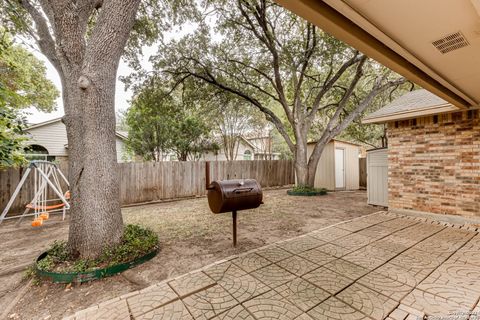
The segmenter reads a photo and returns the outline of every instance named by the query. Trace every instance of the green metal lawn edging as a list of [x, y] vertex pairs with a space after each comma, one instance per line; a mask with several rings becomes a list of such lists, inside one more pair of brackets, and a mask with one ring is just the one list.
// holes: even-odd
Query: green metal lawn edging
[[287, 190], [287, 194], [291, 196], [309, 196], [326, 195], [327, 193], [328, 192], [323, 190], [319, 191], [301, 191]]
[[[56, 272], [51, 272], [39, 269], [36, 263], [35, 266], [36, 272], [39, 277], [50, 280], [55, 283], [70, 283], [74, 282], [79, 283], [86, 282], [106, 277], [112, 276], [119, 273], [138, 265], [143, 263], [151, 259], [156, 256], [158, 249], [155, 250], [135, 259], [132, 261], [111, 266], [104, 268], [86, 272], [68, 272], [64, 273]], [[37, 259], [36, 262], [40, 261], [47, 256], [47, 252], [43, 252]]]

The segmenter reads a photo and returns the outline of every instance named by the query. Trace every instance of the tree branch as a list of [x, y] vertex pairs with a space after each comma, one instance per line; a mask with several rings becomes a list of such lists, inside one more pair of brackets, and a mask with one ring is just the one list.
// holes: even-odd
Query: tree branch
[[199, 79], [224, 91], [232, 93], [245, 100], [253, 105], [262, 112], [264, 113], [268, 120], [272, 122], [285, 140], [291, 151], [294, 152], [295, 146], [288, 134], [285, 127], [280, 119], [276, 116], [274, 112], [267, 108], [262, 105], [260, 101], [244, 92], [220, 82], [214, 75], [212, 75], [208, 69], [204, 68], [205, 74], [195, 73], [197, 72], [187, 71], [179, 72], [166, 70], [165, 72], [171, 74], [175, 76], [182, 76], [189, 75], [195, 78]]
[[355, 109], [344, 118], [336, 127], [331, 130], [325, 130], [322, 136], [316, 144], [309, 160], [309, 163], [314, 161], [318, 157], [320, 156], [323, 150], [324, 144], [328, 143], [329, 141], [340, 133], [368, 107], [376, 96], [382, 92], [392, 87], [398, 86], [408, 81], [404, 78], [401, 78], [382, 84], [382, 78], [378, 77], [370, 93], [357, 105]]
[[294, 101], [297, 101], [299, 99], [301, 88], [303, 84], [306, 75], [305, 74], [308, 67], [311, 59], [315, 51], [317, 44], [317, 40], [316, 27], [311, 24], [307, 22], [307, 40], [305, 45], [305, 49], [303, 61], [301, 63], [300, 76], [295, 86], [294, 93]]
[[363, 56], [356, 68], [356, 72], [354, 77], [350, 83], [349, 87], [345, 89], [345, 93], [343, 95], [341, 99], [338, 103], [335, 113], [329, 121], [324, 132], [330, 132], [334, 124], [336, 124], [348, 101], [353, 93], [356, 86], [361, 78], [363, 74], [363, 67], [368, 57]]
[[41, 51], [47, 58], [61, 76], [63, 76], [63, 72], [58, 55], [57, 57], [55, 42], [49, 30], [47, 21], [40, 11], [39, 11], [31, 4], [29, 0], [17, 0], [19, 5], [28, 12], [35, 24], [37, 39], [36, 37], [36, 41]]
[[350, 67], [364, 59], [364, 55], [359, 55], [359, 51], [356, 51], [353, 57], [343, 64], [331, 78], [327, 78], [324, 85], [317, 95], [312, 105], [312, 110], [308, 113], [307, 118], [311, 117], [317, 113], [320, 106], [321, 101], [323, 97], [332, 87], [338, 80]]
[[[258, 85], [255, 84], [256, 81], [249, 81], [249, 80], [243, 72], [242, 70], [238, 69], [237, 68], [238, 71], [242, 76], [244, 80], [241, 79], [237, 76], [231, 73], [224, 69], [220, 68], [217, 67], [218, 70], [232, 78], [242, 84], [247, 86], [251, 86], [252, 87], [276, 101], [280, 103], [282, 103], [281, 102], [278, 97], [277, 97], [264, 89]], [[254, 68], [252, 67], [252, 69], [256, 69]]]
[[120, 57], [123, 53], [125, 44], [129, 36], [130, 30], [133, 25], [137, 10], [140, 0], [104, 0], [96, 25], [88, 42], [86, 49], [85, 59], [82, 73], [88, 77], [99, 72], [92, 67], [102, 65], [111, 66], [112, 61], [117, 69]]
[[273, 79], [267, 74], [259, 69], [245, 63], [241, 61], [234, 59], [228, 59], [227, 61], [239, 64], [244, 67], [253, 71], [257, 73], [267, 80], [275, 89], [275, 83]]
[[[244, 0], [238, 0], [237, 3], [239, 9], [242, 15], [250, 27], [249, 30], [251, 30], [256, 37], [265, 45], [272, 55], [272, 64], [274, 72], [274, 79], [275, 85], [274, 87], [277, 92], [280, 101], [290, 123], [293, 124], [294, 120], [292, 112], [289, 107], [286, 97], [283, 84], [280, 73], [280, 68], [279, 55], [272, 36], [269, 31], [266, 16], [266, 5], [265, 0], [262, 0], [260, 6], [253, 7], [250, 3]], [[255, 24], [245, 10], [244, 5], [251, 11], [262, 31], [262, 34], [257, 30]]]

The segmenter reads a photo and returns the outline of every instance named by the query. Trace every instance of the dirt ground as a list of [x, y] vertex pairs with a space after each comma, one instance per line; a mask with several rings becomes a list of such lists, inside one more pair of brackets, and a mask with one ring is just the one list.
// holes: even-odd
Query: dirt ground
[[24, 268], [55, 239], [66, 239], [68, 232], [68, 222], [53, 222], [41, 228], [31, 228], [28, 221], [23, 222], [23, 226], [19, 228], [14, 227], [12, 222], [5, 223], [0, 226], [0, 242], [3, 246], [0, 255], [0, 312], [13, 305], [11, 311], [3, 316], [12, 319], [59, 319], [91, 305], [146, 286], [170, 277], [176, 276], [212, 263], [223, 258], [284, 239], [290, 238], [322, 227], [380, 210], [366, 204], [366, 195], [365, 191], [351, 192], [338, 192], [319, 197], [299, 197], [287, 196], [285, 189], [264, 191], [264, 205], [257, 209], [239, 212], [238, 229], [238, 247], [232, 248], [231, 223], [231, 214], [212, 214], [209, 209], [206, 198], [201, 198], [131, 207], [122, 209], [125, 223], [139, 224], [150, 228], [159, 234], [161, 250], [155, 258], [140, 266], [113, 277], [84, 284], [69, 286], [47, 283], [35, 285], [23, 279]]

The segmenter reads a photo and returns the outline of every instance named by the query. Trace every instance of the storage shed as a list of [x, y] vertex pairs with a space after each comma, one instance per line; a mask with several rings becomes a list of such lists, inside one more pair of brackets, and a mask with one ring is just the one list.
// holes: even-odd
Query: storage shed
[[[326, 145], [319, 162], [316, 173], [314, 186], [317, 188], [325, 188], [329, 190], [359, 190], [359, 165], [360, 145], [344, 141], [333, 139]], [[310, 156], [313, 151], [315, 144], [314, 142], [308, 144], [308, 156]]]

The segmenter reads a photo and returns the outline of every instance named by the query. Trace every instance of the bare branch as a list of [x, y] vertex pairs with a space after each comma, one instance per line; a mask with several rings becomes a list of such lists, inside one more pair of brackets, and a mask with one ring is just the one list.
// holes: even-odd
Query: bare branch
[[310, 63], [310, 61], [314, 53], [317, 46], [317, 37], [316, 30], [315, 26], [310, 23], [307, 23], [307, 37], [305, 47], [304, 57], [300, 64], [301, 64], [300, 76], [295, 86], [294, 93], [294, 100], [299, 99], [301, 88], [303, 84], [304, 80], [306, 76], [306, 71]]
[[52, 64], [62, 77], [63, 74], [60, 62], [56, 52], [55, 42], [49, 30], [47, 21], [41, 12], [36, 9], [30, 2], [29, 0], [18, 0], [18, 4], [28, 12], [35, 24], [36, 32], [36, 41], [41, 51], [47, 58]]
[[401, 78], [382, 84], [382, 78], [378, 77], [370, 93], [358, 104], [354, 110], [350, 113], [334, 128], [330, 130], [325, 130], [322, 136], [319, 140], [315, 146], [311, 156], [309, 160], [313, 162], [315, 158], [320, 156], [323, 149], [324, 144], [327, 143], [341, 132], [366, 109], [377, 95], [384, 91], [407, 82], [406, 78]]
[[235, 88], [229, 86], [219, 81], [207, 68], [203, 68], [204, 74], [188, 71], [179, 72], [168, 70], [164, 72], [177, 76], [184, 76], [188, 75], [201, 80], [222, 90], [234, 94], [250, 103], [262, 112], [264, 113], [268, 120], [272, 122], [285, 140], [291, 151], [294, 152], [295, 146], [293, 142], [288, 134], [286, 129], [282, 122], [273, 111], [263, 106], [261, 102], [255, 98]]
[[246, 68], [254, 71], [260, 75], [264, 78], [275, 88], [275, 83], [273, 79], [267, 74], [259, 69], [245, 63], [241, 61], [234, 59], [228, 59], [229, 62], [237, 63]]
[[341, 99], [338, 103], [336, 112], [329, 121], [324, 132], [329, 133], [332, 129], [333, 125], [337, 123], [340, 116], [353, 93], [356, 86], [361, 78], [363, 74], [363, 67], [368, 57], [363, 56], [360, 62], [357, 66], [355, 75], [350, 84], [348, 88], [346, 88], [344, 93]]
[[[236, 70], [242, 75], [243, 79], [244, 80], [241, 79], [237, 76], [233, 74], [222, 68], [217, 67], [217, 69], [230, 77], [234, 78], [236, 81], [244, 85], [249, 86], [254, 88], [260, 92], [268, 96], [274, 100], [280, 103], [282, 103], [281, 102], [278, 97], [274, 95], [255, 83], [255, 81], [250, 81], [243, 71], [239, 68]], [[247, 65], [239, 62], [239, 63], [247, 68], [254, 70], [258, 73], [262, 73], [261, 71], [256, 68], [252, 67], [250, 67]]]
[[359, 55], [358, 50], [352, 58], [343, 64], [331, 78], [326, 80], [325, 84], [317, 95], [312, 105], [312, 109], [307, 117], [309, 118], [317, 113], [320, 106], [321, 101], [324, 96], [332, 87], [345, 72], [352, 66], [358, 63], [363, 59], [364, 59], [364, 55]]
[[[248, 2], [244, 0], [238, 0], [237, 2], [240, 12], [250, 27], [249, 30], [251, 30], [258, 39], [265, 45], [272, 55], [272, 64], [274, 72], [275, 88], [279, 97], [279, 99], [290, 123], [293, 124], [294, 122], [293, 114], [288, 105], [280, 72], [280, 61], [278, 52], [275, 45], [275, 41], [269, 31], [266, 15], [266, 5], [264, 0], [261, 1], [261, 5], [254, 7]], [[244, 6], [246, 6], [253, 14], [263, 33], [259, 32], [249, 15], [245, 10]]]

